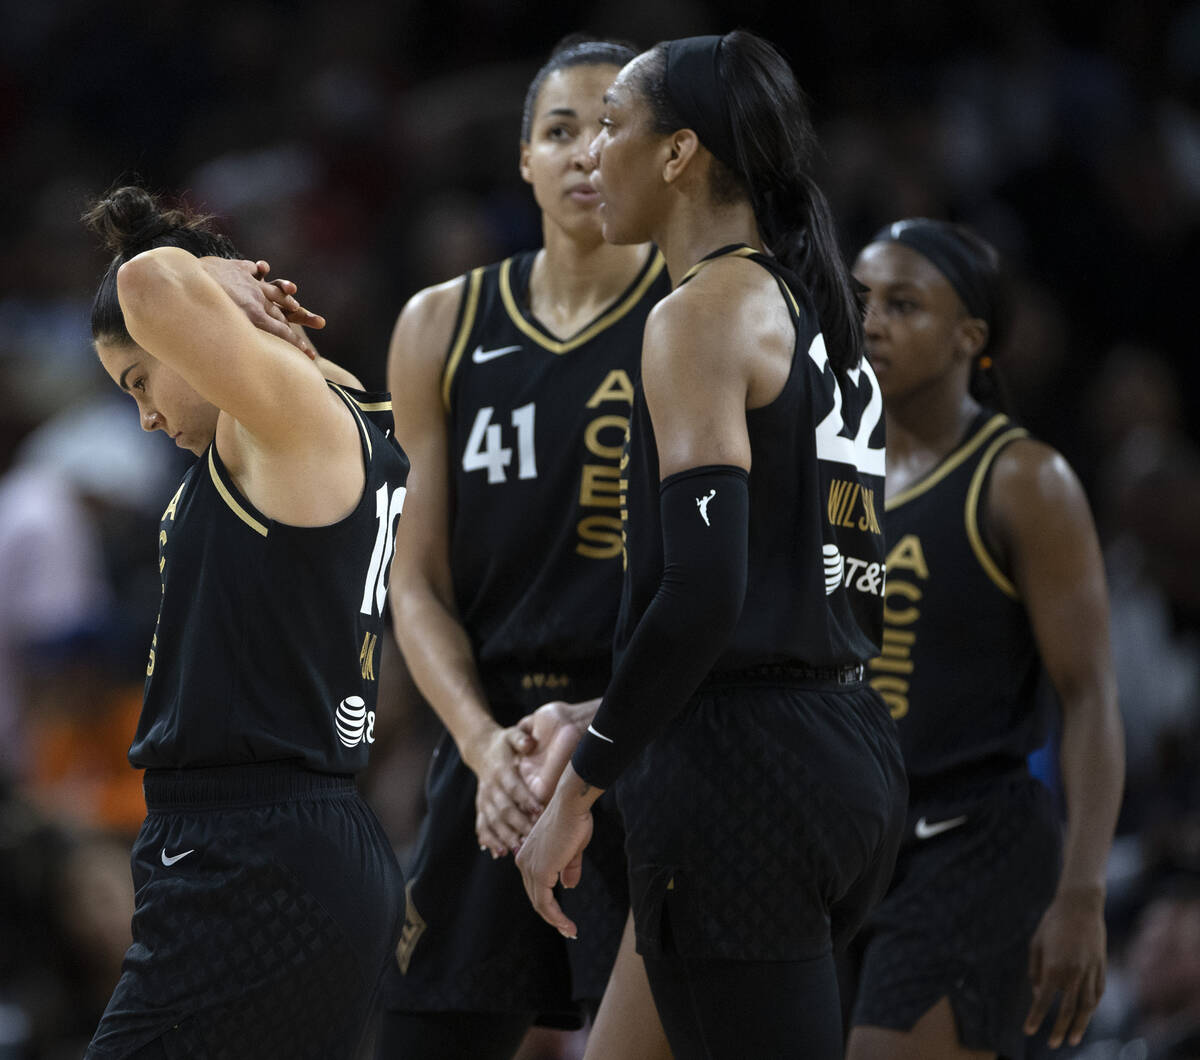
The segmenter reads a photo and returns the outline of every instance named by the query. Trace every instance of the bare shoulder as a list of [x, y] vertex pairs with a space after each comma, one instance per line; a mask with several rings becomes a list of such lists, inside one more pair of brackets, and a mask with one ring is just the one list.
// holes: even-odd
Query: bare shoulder
[[440, 365], [450, 343], [466, 283], [466, 276], [459, 277], [420, 290], [407, 301], [400, 313], [393, 329], [389, 351], [389, 362], [401, 358], [411, 368], [415, 362]]
[[997, 527], [1008, 536], [1043, 535], [1052, 523], [1058, 526], [1081, 522], [1091, 523], [1090, 507], [1081, 482], [1067, 460], [1054, 448], [1038, 440], [1025, 438], [1014, 441], [1002, 450], [995, 460], [988, 490], [988, 509]]
[[351, 372], [340, 365], [318, 354], [315, 360], [316, 366], [326, 380], [358, 390], [364, 390], [361, 380]]
[[1052, 502], [1082, 488], [1078, 478], [1066, 459], [1052, 447], [1034, 438], [1021, 438], [1009, 444], [998, 454], [993, 467], [991, 497], [998, 503], [1008, 496], [1019, 502], [1028, 502], [1042, 499]]
[[756, 310], [762, 310], [764, 290], [776, 290], [770, 276], [758, 266], [739, 258], [715, 260], [655, 305], [648, 316], [645, 335], [647, 352], [656, 358], [684, 357], [691, 364], [708, 368], [728, 367], [731, 352], [745, 346], [749, 330], [757, 327]]

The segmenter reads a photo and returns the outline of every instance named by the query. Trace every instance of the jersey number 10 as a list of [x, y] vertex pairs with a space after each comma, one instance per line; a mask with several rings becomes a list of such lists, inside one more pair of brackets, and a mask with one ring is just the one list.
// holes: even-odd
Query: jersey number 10
[[376, 492], [376, 502], [378, 525], [375, 543], [365, 581], [360, 613], [370, 615], [375, 611], [382, 615], [387, 589], [387, 576], [395, 544], [396, 524], [402, 511], [406, 494], [406, 487], [397, 487], [389, 499], [388, 486], [384, 483]]

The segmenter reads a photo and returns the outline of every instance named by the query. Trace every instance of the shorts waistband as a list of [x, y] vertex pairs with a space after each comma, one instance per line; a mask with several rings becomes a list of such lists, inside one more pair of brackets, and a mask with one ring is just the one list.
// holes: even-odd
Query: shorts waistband
[[354, 794], [357, 790], [353, 775], [320, 773], [291, 762], [272, 762], [258, 764], [178, 769], [147, 769], [142, 782], [148, 810], [214, 807], [280, 802], [298, 798]]
[[843, 666], [814, 667], [800, 664], [770, 665], [733, 670], [715, 671], [709, 674], [701, 684], [700, 691], [721, 687], [753, 685], [776, 685], [831, 690], [840, 690], [861, 685], [864, 678], [864, 665], [860, 663]]
[[991, 756], [986, 758], [963, 764], [935, 775], [909, 776], [910, 804], [931, 800], [941, 800], [968, 797], [978, 791], [994, 787], [1010, 781], [1028, 779], [1031, 775], [1026, 762], [1000, 756]]
[[494, 708], [498, 705], [520, 706], [521, 714], [544, 703], [556, 700], [578, 702], [602, 695], [611, 676], [611, 655], [602, 658], [565, 661], [544, 660], [516, 661], [480, 664], [479, 669], [482, 684]]

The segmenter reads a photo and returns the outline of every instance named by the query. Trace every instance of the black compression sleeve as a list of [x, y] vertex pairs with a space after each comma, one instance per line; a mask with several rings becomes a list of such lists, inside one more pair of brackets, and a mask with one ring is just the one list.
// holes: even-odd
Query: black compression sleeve
[[660, 487], [660, 507], [665, 569], [657, 592], [636, 626], [595, 717], [573, 756], [572, 765], [585, 783], [607, 789], [623, 769], [685, 704], [719, 657], [739, 619], [747, 584], [749, 500], [748, 473], [742, 468], [724, 465], [699, 467], [670, 476]]

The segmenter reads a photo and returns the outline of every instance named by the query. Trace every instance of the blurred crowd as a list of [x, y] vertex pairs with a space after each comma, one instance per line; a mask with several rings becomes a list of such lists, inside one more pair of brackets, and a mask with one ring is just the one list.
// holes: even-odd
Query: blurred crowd
[[[316, 338], [324, 354], [381, 387], [388, 336], [397, 311], [416, 289], [539, 242], [538, 212], [517, 172], [518, 118], [526, 84], [555, 40], [576, 28], [650, 45], [659, 39], [746, 26], [778, 42], [810, 95], [826, 153], [820, 165], [850, 256], [886, 221], [919, 214], [970, 222], [1002, 249], [1014, 271], [1015, 326], [999, 361], [1015, 415], [1068, 457], [1087, 485], [1106, 549], [1121, 705], [1127, 728], [1128, 787], [1109, 880], [1110, 987], [1079, 1055], [1091, 1060], [1200, 1058], [1200, 420], [1187, 305], [1200, 283], [1200, 1], [1049, 2], [777, 5], [766, 0], [614, 0], [610, 3], [384, 0], [55, 1], [0, 1], [0, 539], [0, 1060], [79, 1056], [115, 980], [132, 907], [126, 854], [142, 813], [140, 779], [123, 758], [134, 728], [159, 588], [154, 565], [156, 520], [184, 465], [165, 437], [141, 438], [133, 408], [100, 372], [87, 334], [91, 293], [105, 262], [77, 221], [88, 198], [134, 178], [217, 213], [244, 254], [268, 259], [330, 323]], [[385, 667], [369, 795], [403, 857], [415, 838], [434, 724], [395, 655]]]

